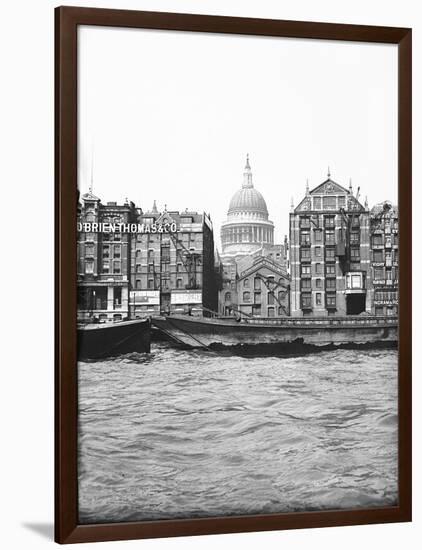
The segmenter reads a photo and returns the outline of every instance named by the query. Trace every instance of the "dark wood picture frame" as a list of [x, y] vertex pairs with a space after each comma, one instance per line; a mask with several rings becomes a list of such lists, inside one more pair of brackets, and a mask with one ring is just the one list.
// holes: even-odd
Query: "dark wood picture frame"
[[[397, 28], [182, 14], [69, 7], [57, 7], [55, 14], [55, 301], [55, 540], [60, 543], [71, 543], [129, 539], [333, 526], [411, 521], [411, 195], [411, 29]], [[398, 378], [399, 386], [398, 505], [393, 507], [211, 518], [82, 525], [78, 525], [77, 490], [77, 435], [76, 272], [77, 157], [77, 25], [89, 25], [218, 33], [397, 44], [399, 65], [398, 88], [398, 155], [400, 251], [399, 366]]]

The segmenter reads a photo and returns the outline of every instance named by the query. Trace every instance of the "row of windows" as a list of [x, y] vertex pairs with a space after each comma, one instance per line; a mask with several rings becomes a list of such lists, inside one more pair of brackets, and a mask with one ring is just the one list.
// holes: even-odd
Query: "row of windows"
[[[334, 261], [336, 257], [336, 247], [325, 247], [325, 256], [326, 260], [330, 261]], [[350, 247], [350, 255], [351, 261], [360, 262], [360, 247]], [[304, 248], [300, 250], [300, 259], [306, 261], [311, 260], [311, 248]], [[322, 258], [323, 252], [323, 247], [314, 247], [314, 258]]]
[[[302, 309], [312, 309], [312, 293], [305, 293], [301, 295], [301, 305]], [[325, 307], [332, 309], [336, 307], [336, 294], [325, 294]], [[322, 293], [317, 292], [315, 295], [315, 305], [318, 306], [322, 305]]]
[[374, 299], [377, 301], [394, 301], [398, 300], [398, 291], [394, 291], [376, 290], [374, 295]]
[[398, 254], [394, 254], [390, 251], [378, 250], [374, 250], [372, 255], [373, 261], [373, 262], [377, 263], [381, 263], [385, 261], [387, 263], [394, 261], [397, 261], [398, 257]]
[[[336, 264], [325, 264], [325, 271], [326, 275], [331, 276], [336, 276]], [[312, 272], [312, 266], [309, 264], [301, 264], [301, 274], [304, 276], [311, 276]], [[315, 263], [313, 267], [314, 267], [314, 273], [318, 275], [323, 273], [324, 264], [320, 263]]]
[[[147, 282], [147, 289], [159, 289], [160, 284], [154, 280], [156, 279], [148, 279]], [[184, 284], [183, 279], [178, 278], [177, 280], [176, 278], [176, 289], [181, 289], [185, 288], [186, 285]], [[138, 290], [142, 289], [142, 282], [140, 279], [136, 279], [135, 284], [135, 288]], [[170, 287], [170, 282], [168, 279], [164, 279], [163, 282], [163, 289], [169, 289]]]
[[[102, 267], [102, 273], [107, 274], [112, 272], [114, 274], [121, 274], [121, 264], [120, 260], [116, 260], [112, 261], [104, 261]], [[94, 274], [94, 260], [91, 258], [87, 258], [85, 261], [85, 274]]]
[[[251, 302], [252, 295], [254, 299], [254, 303], [261, 303], [261, 292], [256, 292], [252, 293], [249, 291], [244, 291], [242, 294], [242, 302]], [[276, 300], [281, 301], [284, 299], [286, 293], [284, 291], [280, 291], [276, 294], [273, 292], [267, 292], [267, 303], [272, 306]], [[232, 294], [230, 292], [226, 292], [224, 296], [225, 302], [231, 302], [232, 298]]]
[[[305, 230], [300, 232], [300, 245], [305, 246], [310, 245], [312, 242], [318, 244], [336, 244], [335, 233], [335, 229], [326, 229], [324, 232], [320, 229], [315, 229], [311, 232], [310, 230]], [[360, 244], [360, 231], [352, 231], [350, 234], [350, 242], [352, 245], [356, 245]], [[311, 235], [314, 235], [312, 240]]]
[[[336, 288], [336, 279], [334, 278], [329, 278], [325, 279], [325, 288], [328, 290], [335, 290]], [[301, 289], [304, 290], [310, 290], [312, 287], [312, 281], [310, 278], [308, 279], [305, 278], [301, 280]], [[323, 287], [323, 279], [315, 279], [315, 288], [320, 289], [324, 288]]]

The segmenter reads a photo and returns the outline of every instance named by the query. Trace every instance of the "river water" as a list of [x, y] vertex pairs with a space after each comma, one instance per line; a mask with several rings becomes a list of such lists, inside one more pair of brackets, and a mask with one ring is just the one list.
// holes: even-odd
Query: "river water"
[[79, 364], [79, 511], [81, 523], [272, 513], [289, 511], [354, 508], [397, 504], [397, 352], [393, 350], [337, 350], [299, 357], [238, 357], [203, 351], [178, 351], [165, 344], [154, 344], [151, 354], [131, 354], [108, 360]]

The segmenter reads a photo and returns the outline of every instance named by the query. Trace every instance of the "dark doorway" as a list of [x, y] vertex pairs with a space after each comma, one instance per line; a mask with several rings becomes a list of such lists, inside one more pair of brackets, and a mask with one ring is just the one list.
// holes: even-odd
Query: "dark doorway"
[[161, 295], [161, 313], [166, 314], [170, 314], [170, 293], [166, 293], [162, 292]]
[[361, 293], [357, 294], [353, 294], [347, 295], [346, 300], [346, 311], [347, 315], [357, 315], [361, 313], [366, 310], [365, 309], [366, 295]]

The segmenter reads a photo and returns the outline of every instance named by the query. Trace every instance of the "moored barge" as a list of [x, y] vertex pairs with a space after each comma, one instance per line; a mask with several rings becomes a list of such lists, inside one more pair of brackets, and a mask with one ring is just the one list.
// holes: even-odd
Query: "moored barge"
[[238, 321], [232, 319], [197, 317], [170, 315], [172, 316], [153, 318], [152, 323], [171, 339], [176, 344], [186, 348], [206, 348], [217, 349], [222, 347], [245, 346], [259, 346], [264, 345], [279, 346], [281, 350], [313, 348], [351, 346], [374, 346], [387, 345], [393, 347], [397, 344], [398, 332], [398, 320], [396, 316], [384, 317], [366, 315], [328, 318], [249, 318]]
[[146, 353], [150, 353], [151, 329], [151, 322], [148, 318], [143, 320], [123, 321], [111, 323], [94, 323], [78, 326], [77, 330], [78, 344], [78, 357], [80, 360], [87, 359], [97, 359], [127, 353], [135, 352]]

